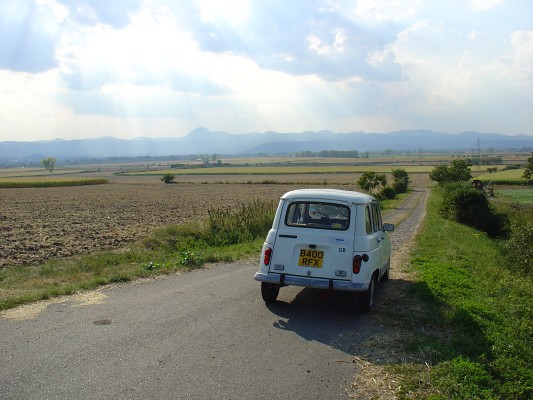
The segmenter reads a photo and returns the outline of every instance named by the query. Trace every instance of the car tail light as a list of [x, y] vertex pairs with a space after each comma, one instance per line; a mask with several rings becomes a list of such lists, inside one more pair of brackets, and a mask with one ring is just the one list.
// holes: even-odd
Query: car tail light
[[362, 262], [362, 258], [360, 255], [356, 255], [353, 259], [353, 272], [354, 274], [358, 274], [360, 271]]
[[264, 254], [263, 261], [264, 265], [267, 265], [267, 267], [270, 263], [271, 262], [272, 250], [271, 248], [266, 248]]

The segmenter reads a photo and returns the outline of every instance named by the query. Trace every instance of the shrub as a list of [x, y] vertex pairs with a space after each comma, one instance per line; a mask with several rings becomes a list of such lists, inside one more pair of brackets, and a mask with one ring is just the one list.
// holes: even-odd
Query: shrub
[[392, 185], [392, 189], [397, 193], [403, 193], [407, 192], [408, 183], [404, 180], [395, 180]]
[[382, 198], [387, 199], [394, 199], [396, 196], [396, 192], [394, 188], [390, 186], [385, 186], [380, 193]]
[[439, 165], [434, 168], [430, 173], [430, 179], [437, 182], [441, 185], [444, 185], [451, 182], [468, 181], [472, 178], [470, 168], [470, 164], [463, 160], [454, 160], [450, 166], [446, 165]]
[[495, 237], [503, 235], [504, 231], [504, 217], [494, 212], [490, 206], [486, 194], [474, 188], [465, 182], [448, 183], [444, 187], [443, 200], [440, 212], [444, 217], [466, 225], [468, 225], [487, 233], [490, 237]]
[[161, 178], [162, 181], [167, 184], [173, 183], [174, 179], [175, 179], [175, 175], [169, 173], [165, 173]]
[[532, 179], [533, 175], [533, 153], [532, 151], [532, 156], [528, 158], [528, 164], [527, 164], [523, 174], [523, 179], [528, 181]]
[[380, 186], [386, 186], [387, 182], [386, 176], [383, 174], [379, 175], [372, 171], [373, 172], [364, 172], [359, 179], [357, 183], [361, 189], [369, 193], [371, 193]]
[[397, 193], [403, 193], [407, 192], [407, 190], [409, 182], [409, 178], [408, 173], [404, 170], [406, 169], [392, 169], [392, 174], [394, 181], [392, 187], [395, 191]]

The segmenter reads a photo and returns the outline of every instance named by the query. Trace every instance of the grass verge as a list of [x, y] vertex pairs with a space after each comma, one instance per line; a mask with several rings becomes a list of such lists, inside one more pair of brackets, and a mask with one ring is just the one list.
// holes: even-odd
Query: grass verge
[[411, 288], [413, 293], [425, 303], [425, 312], [418, 316], [417, 326], [425, 326], [424, 330], [413, 335], [405, 347], [409, 352], [418, 356], [419, 363], [397, 364], [390, 367], [392, 372], [401, 376], [400, 398], [441, 399], [528, 399], [533, 397], [533, 354], [532, 331], [533, 286], [531, 276], [516, 272], [505, 257], [499, 242], [491, 239], [472, 228], [443, 219], [438, 211], [442, 198], [441, 190], [435, 189], [430, 199], [426, 220], [418, 236], [411, 263], [420, 279]]
[[111, 183], [109, 179], [101, 178], [94, 178], [92, 179], [61, 180], [25, 181], [6, 181], [0, 182], [0, 188], [31, 188], [54, 187], [62, 187], [83, 186], [94, 185], [107, 184]]
[[252, 254], [259, 253], [265, 236], [271, 226], [277, 203], [257, 200], [231, 209], [211, 209], [207, 221], [197, 224], [171, 225], [153, 232], [147, 239], [118, 251], [106, 251], [84, 256], [51, 260], [42, 265], [34, 266], [19, 266], [0, 270], [0, 310], [11, 308], [21, 304], [90, 289], [113, 282], [123, 282], [142, 277], [173, 273], [180, 270], [187, 270], [200, 267], [206, 263], [225, 262], [241, 259]]

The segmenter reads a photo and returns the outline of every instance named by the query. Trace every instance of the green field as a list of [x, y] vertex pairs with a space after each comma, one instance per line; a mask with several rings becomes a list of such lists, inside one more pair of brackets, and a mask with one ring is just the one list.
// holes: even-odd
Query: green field
[[507, 180], [512, 181], [521, 180], [522, 176], [524, 172], [524, 169], [514, 169], [510, 170], [506, 170], [490, 174], [483, 174], [475, 177], [483, 181], [503, 181]]
[[515, 202], [520, 204], [533, 205], [533, 189], [528, 188], [528, 189], [500, 189], [496, 191], [496, 196], [501, 197], [508, 201]]

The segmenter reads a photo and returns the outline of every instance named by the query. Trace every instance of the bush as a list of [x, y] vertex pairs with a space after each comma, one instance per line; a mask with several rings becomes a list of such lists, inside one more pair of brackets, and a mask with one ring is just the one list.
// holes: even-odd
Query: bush
[[167, 184], [173, 183], [174, 179], [175, 179], [175, 175], [169, 173], [165, 173], [161, 178], [162, 181]]
[[382, 198], [387, 199], [392, 199], [396, 198], [396, 192], [394, 188], [390, 186], [385, 186], [382, 190], [380, 194]]
[[[392, 175], [394, 180], [393, 187], [396, 191], [396, 193], [405, 193], [409, 184], [410, 178], [409, 180], [409, 175], [405, 169], [392, 169]], [[396, 184], [396, 189], [395, 187]]]
[[430, 173], [430, 179], [437, 182], [441, 185], [444, 185], [451, 182], [468, 181], [472, 178], [470, 168], [470, 164], [463, 160], [454, 160], [450, 166], [446, 165], [439, 165], [434, 168]]
[[371, 194], [375, 190], [380, 186], [386, 186], [387, 182], [386, 175], [382, 174], [377, 174], [372, 171], [368, 171], [363, 173], [357, 182], [358, 186], [364, 191]]
[[486, 233], [492, 237], [502, 236], [505, 230], [504, 217], [494, 212], [490, 206], [485, 193], [471, 187], [468, 183], [462, 182], [454, 182], [444, 185], [443, 201], [440, 212], [444, 217], [463, 224], [471, 226]]
[[407, 192], [408, 183], [404, 180], [395, 180], [392, 185], [392, 189], [398, 194]]

